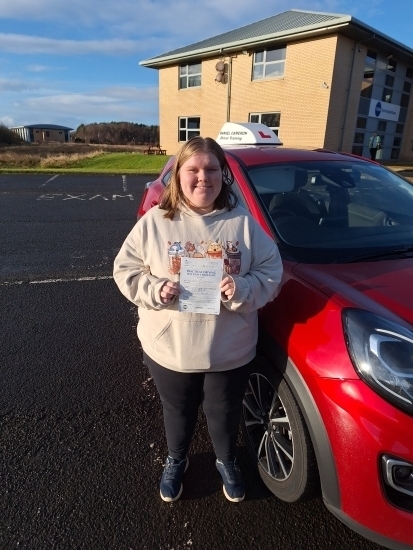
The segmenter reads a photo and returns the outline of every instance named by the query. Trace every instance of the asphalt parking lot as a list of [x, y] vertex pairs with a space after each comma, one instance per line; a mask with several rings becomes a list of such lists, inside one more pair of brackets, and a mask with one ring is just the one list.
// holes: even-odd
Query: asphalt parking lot
[[377, 550], [381, 548], [349, 530], [328, 512], [320, 499], [294, 505], [284, 504], [269, 493], [249, 464], [241, 437], [239, 441], [239, 458], [247, 482], [247, 499], [237, 506], [224, 498], [202, 412], [191, 450], [191, 464], [186, 476], [182, 498], [174, 504], [162, 503], [157, 490], [165, 452], [160, 404], [151, 379], [142, 362], [141, 348], [136, 337], [137, 312], [117, 290], [111, 278], [113, 258], [135, 221], [135, 213], [148, 176], [90, 176], [0, 175], [0, 378], [3, 386], [0, 395], [0, 548], [7, 550], [22, 548], [30, 550], [69, 549], [105, 550], [172, 549], [286, 550], [303, 549]]

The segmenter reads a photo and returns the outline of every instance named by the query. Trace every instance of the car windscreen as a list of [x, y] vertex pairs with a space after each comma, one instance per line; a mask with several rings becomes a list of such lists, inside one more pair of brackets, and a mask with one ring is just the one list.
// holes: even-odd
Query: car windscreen
[[403, 178], [379, 165], [354, 159], [346, 161], [318, 161], [279, 163], [251, 168], [247, 171], [250, 181], [265, 207], [268, 216], [280, 240], [280, 245], [299, 261], [322, 263], [340, 261], [348, 261], [356, 257], [364, 258], [394, 250], [413, 246], [413, 186]]

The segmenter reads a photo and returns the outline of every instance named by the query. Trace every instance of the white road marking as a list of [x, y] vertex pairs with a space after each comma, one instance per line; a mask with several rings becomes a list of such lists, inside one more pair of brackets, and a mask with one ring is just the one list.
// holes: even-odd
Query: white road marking
[[62, 201], [77, 199], [80, 200], [87, 200], [81, 197], [85, 196], [85, 194], [77, 195], [76, 196], [69, 194], [67, 194], [67, 198], [62, 199]]
[[89, 276], [91, 277], [69, 278], [48, 279], [40, 280], [28, 281], [0, 282], [0, 286], [8, 286], [19, 285], [27, 283], [32, 284], [45, 284], [67, 282], [79, 282], [100, 280], [104, 280], [113, 279], [113, 276]]
[[51, 178], [42, 184], [41, 185], [40, 187], [44, 187], [45, 185], [51, 181], [52, 181], [60, 175], [58, 174], [55, 175]]
[[123, 191], [126, 192], [127, 190], [127, 180], [126, 175], [122, 175], [122, 177]]
[[[88, 196], [87, 194], [73, 195], [69, 194], [57, 193], [49, 193], [38, 196], [36, 200], [52, 200], [56, 198], [65, 196], [65, 198], [61, 198], [62, 201], [73, 200], [90, 201], [99, 198], [105, 201], [111, 200], [101, 194], [95, 195], [89, 198], [82, 198]], [[112, 195], [111, 201], [112, 200], [115, 201], [123, 198], [128, 199], [133, 201], [134, 199], [132, 194], [121, 195], [115, 194], [117, 195]]]

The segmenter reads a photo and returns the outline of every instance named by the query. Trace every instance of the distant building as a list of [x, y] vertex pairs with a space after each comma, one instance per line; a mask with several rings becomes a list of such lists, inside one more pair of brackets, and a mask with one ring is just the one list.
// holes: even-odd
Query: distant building
[[205, 40], [141, 61], [140, 65], [159, 70], [160, 142], [172, 155], [187, 138], [197, 135], [216, 137], [224, 122], [262, 122], [273, 129], [286, 147], [327, 148], [369, 157], [369, 139], [373, 131], [380, 135], [383, 146], [382, 159], [413, 160], [413, 117], [411, 96], [413, 87], [413, 50], [349, 15], [298, 10], [291, 10]]
[[70, 137], [69, 132], [74, 129], [64, 126], [49, 124], [35, 124], [33, 125], [29, 125], [16, 127], [12, 127], [9, 129], [18, 134], [24, 141], [31, 142], [47, 142], [51, 141], [66, 142], [70, 142]]

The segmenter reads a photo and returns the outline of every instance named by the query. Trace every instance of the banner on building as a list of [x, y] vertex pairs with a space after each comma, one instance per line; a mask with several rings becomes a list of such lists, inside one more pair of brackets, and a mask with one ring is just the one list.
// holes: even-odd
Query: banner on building
[[370, 103], [369, 116], [372, 117], [381, 119], [394, 121], [398, 121], [399, 117], [400, 110], [400, 106], [393, 104], [381, 101], [375, 100], [371, 100]]

